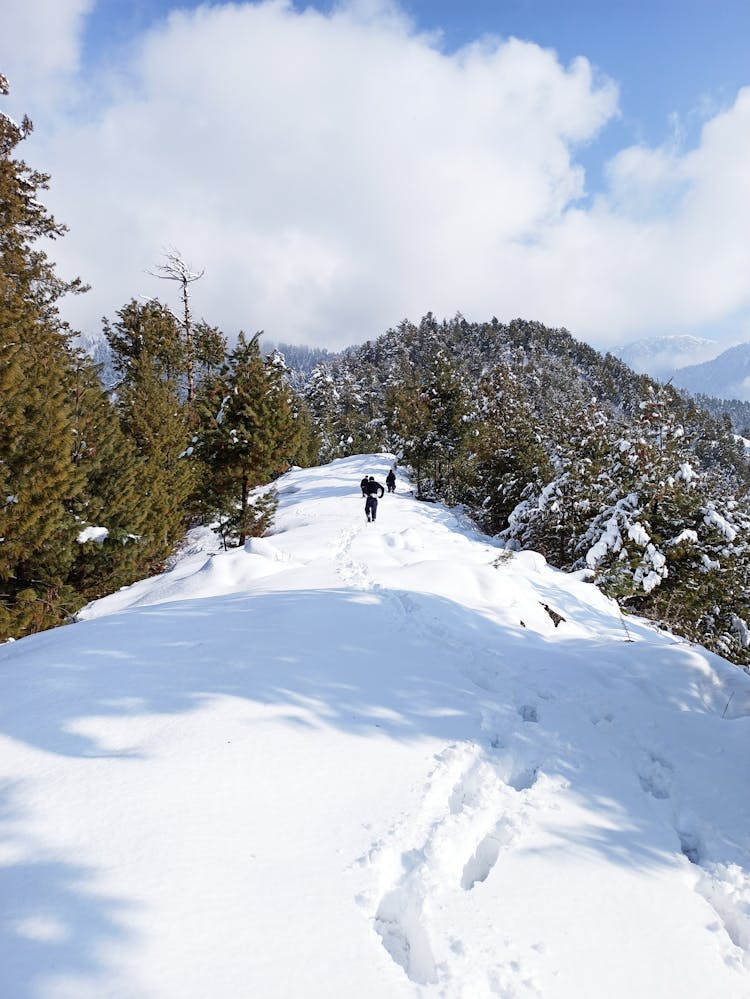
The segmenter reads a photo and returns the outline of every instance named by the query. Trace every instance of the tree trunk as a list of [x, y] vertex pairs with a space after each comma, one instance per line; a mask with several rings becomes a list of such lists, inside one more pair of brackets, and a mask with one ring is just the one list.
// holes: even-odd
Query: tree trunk
[[241, 517], [238, 544], [244, 546], [246, 539], [246, 513], [248, 501], [249, 489], [249, 485], [247, 476], [243, 476], [241, 482]]
[[192, 404], [194, 396], [194, 353], [189, 306], [188, 283], [187, 276], [184, 276], [182, 282], [183, 301], [184, 313], [184, 321], [186, 352], [187, 378], [187, 398], [188, 406]]

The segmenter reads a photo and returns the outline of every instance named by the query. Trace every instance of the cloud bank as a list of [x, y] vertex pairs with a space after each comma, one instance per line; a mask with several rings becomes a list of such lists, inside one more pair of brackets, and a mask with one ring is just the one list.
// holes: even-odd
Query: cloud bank
[[[73, 324], [91, 330], [132, 296], [170, 294], [148, 274], [169, 245], [206, 274], [193, 288], [194, 311], [231, 333], [264, 328], [271, 338], [336, 347], [372, 337], [405, 317], [461, 312], [470, 319], [534, 317], [599, 344], [622, 342], [646, 331], [681, 332], [750, 316], [750, 88], [706, 124], [696, 150], [626, 148], [609, 164], [607, 191], [588, 198], [580, 154], [619, 112], [617, 86], [596, 73], [584, 57], [562, 66], [554, 52], [514, 39], [485, 38], [455, 53], [442, 52], [439, 39], [418, 33], [397, 5], [377, 2], [347, 4], [326, 15], [278, 1], [177, 10], [98, 69], [96, 100], [79, 70], [79, 34], [89, 3], [59, 1], [58, 46], [42, 38], [34, 100], [46, 78], [54, 120], [42, 116], [26, 157], [53, 174], [49, 204], [72, 231], [54, 250], [63, 275], [80, 274], [94, 290], [65, 306]], [[66, 72], [70, 94], [86, 94], [79, 104], [60, 105], [60, 74]]]

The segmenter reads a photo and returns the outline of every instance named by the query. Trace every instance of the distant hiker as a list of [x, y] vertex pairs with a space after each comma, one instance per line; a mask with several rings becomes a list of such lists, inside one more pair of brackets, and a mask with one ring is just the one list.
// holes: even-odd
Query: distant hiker
[[385, 491], [381, 484], [375, 481], [373, 476], [369, 476], [364, 487], [365, 489], [367, 498], [365, 508], [366, 517], [368, 522], [376, 520], [378, 500], [377, 493], [379, 491], [381, 499]]
[[393, 469], [391, 469], [388, 474], [386, 478], [386, 483], [389, 494], [395, 492], [396, 481], [396, 477], [394, 473]]
[[367, 490], [368, 478], [366, 475], [361, 481], [360, 485], [363, 498], [367, 496]]

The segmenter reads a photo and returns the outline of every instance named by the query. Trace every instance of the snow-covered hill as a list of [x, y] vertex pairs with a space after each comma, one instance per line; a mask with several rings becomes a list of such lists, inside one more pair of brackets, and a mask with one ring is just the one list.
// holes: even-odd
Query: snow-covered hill
[[687, 335], [673, 335], [671, 336], [643, 338], [626, 345], [614, 348], [611, 352], [634, 370], [662, 380], [668, 380], [678, 368], [701, 363], [713, 359], [721, 350], [720, 344], [714, 340]]
[[112, 352], [106, 339], [101, 333], [79, 332], [75, 336], [74, 346], [83, 351], [99, 366], [99, 377], [105, 389], [109, 390], [117, 383], [118, 379], [114, 368]]
[[415, 502], [401, 476], [396, 494], [382, 499], [377, 523], [366, 524], [358, 482], [367, 471], [383, 479], [391, 458], [383, 455], [340, 460], [324, 468], [292, 471], [280, 481], [281, 504], [274, 536], [218, 553], [210, 536], [201, 534], [170, 571], [92, 604], [78, 624], [0, 647], [0, 994], [6, 999], [175, 999], [465, 997], [744, 999], [750, 994], [750, 678], [735, 666], [620, 613], [590, 584], [551, 569], [533, 552], [508, 556], [442, 506]]
[[725, 399], [737, 399], [750, 401], [750, 342], [731, 347], [712, 360], [682, 368], [674, 373], [674, 384], [693, 393], [699, 392]]

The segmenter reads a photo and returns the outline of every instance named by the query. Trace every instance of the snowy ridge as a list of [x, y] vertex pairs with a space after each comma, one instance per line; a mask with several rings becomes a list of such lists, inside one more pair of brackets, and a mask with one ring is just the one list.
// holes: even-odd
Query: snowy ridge
[[534, 553], [507, 554], [440, 505], [416, 503], [404, 476], [380, 504], [377, 523], [367, 525], [357, 483], [366, 472], [384, 481], [390, 455], [342, 459], [323, 468], [292, 471], [279, 481], [280, 505], [274, 535], [226, 553], [209, 532], [197, 533], [170, 571], [89, 605], [81, 623], [0, 647], [0, 994], [9, 999], [123, 997], [472, 997], [692, 997], [746, 999], [750, 994], [750, 804], [747, 751], [750, 728], [750, 677], [718, 657], [628, 617], [589, 584], [551, 569]]
[[635, 371], [663, 380], [669, 379], [677, 369], [710, 361], [721, 352], [721, 345], [718, 341], [683, 334], [659, 337], [647, 337], [612, 349], [612, 353]]
[[712, 359], [680, 368], [674, 372], [674, 384], [694, 393], [703, 393], [724, 399], [737, 399], [747, 401], [750, 397], [750, 344], [742, 343], [731, 347]]

